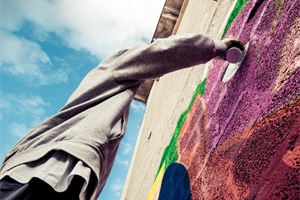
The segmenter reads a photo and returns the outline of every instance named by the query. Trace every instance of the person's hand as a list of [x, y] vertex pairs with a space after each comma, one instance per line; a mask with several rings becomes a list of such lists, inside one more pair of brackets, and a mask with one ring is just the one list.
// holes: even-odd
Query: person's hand
[[222, 40], [225, 44], [227, 46], [227, 50], [228, 50], [233, 47], [237, 47], [238, 48], [242, 51], [246, 50], [245, 49], [245, 48], [242, 42], [235, 38], [227, 38]]

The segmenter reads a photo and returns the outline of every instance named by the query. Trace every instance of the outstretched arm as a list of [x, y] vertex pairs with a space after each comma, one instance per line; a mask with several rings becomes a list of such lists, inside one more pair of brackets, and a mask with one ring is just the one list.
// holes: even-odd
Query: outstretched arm
[[225, 58], [227, 47], [225, 43], [218, 40], [214, 40], [207, 36], [200, 34], [189, 34], [182, 36], [172, 36], [168, 38], [160, 39], [155, 40], [152, 44], [147, 43], [143, 43], [129, 50], [116, 59], [114, 65], [113, 74], [116, 81], [133, 80], [141, 80], [153, 78], [164, 75], [165, 74], [174, 71], [205, 63], [214, 58], [218, 57], [222, 59]]
[[[200, 34], [188, 34], [183, 36], [177, 36], [175, 35], [168, 38], [160, 39], [155, 40], [153, 43], [143, 43], [132, 48], [132, 49], [119, 51], [102, 62], [85, 77], [77, 89], [69, 99], [66, 106], [62, 109], [70, 108], [71, 107], [93, 99], [105, 99], [112, 95], [122, 87], [122, 91], [127, 87], [131, 87], [138, 84], [143, 80], [159, 77], [167, 73], [205, 63], [214, 58], [221, 59], [225, 59], [227, 49], [230, 48], [232, 43], [240, 41], [231, 38], [230, 40], [226, 39], [224, 41], [214, 40], [207, 36]], [[119, 83], [124, 82], [128, 82], [124, 85]]]

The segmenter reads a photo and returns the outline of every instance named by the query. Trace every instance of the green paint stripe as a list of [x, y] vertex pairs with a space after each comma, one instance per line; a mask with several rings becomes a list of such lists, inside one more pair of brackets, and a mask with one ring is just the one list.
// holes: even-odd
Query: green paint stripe
[[239, 13], [244, 5], [246, 4], [248, 0], [237, 0], [237, 1], [234, 8], [229, 17], [225, 27], [224, 32], [222, 36], [222, 40], [230, 27], [232, 23]]
[[165, 163], [165, 170], [166, 170], [168, 166], [172, 163], [177, 161], [178, 159], [178, 152], [177, 143], [180, 131], [191, 108], [198, 93], [200, 93], [204, 98], [206, 80], [208, 79], [206, 79], [200, 83], [196, 89], [194, 93], [191, 101], [187, 110], [182, 113], [177, 123], [177, 125], [175, 131], [169, 144], [165, 149], [163, 155], [158, 169], [157, 174], [154, 181], [155, 183], [156, 178], [158, 175], [160, 170], [164, 163]]

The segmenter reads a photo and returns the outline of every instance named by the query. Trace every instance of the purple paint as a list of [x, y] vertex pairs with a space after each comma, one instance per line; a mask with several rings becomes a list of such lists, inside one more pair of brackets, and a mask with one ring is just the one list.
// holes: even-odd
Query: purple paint
[[285, 1], [279, 13], [277, 20], [273, 29], [272, 27], [279, 5], [280, 1], [276, 2], [272, 0], [268, 0], [263, 2], [252, 19], [247, 22], [251, 11], [257, 1], [249, 1], [245, 6], [232, 24], [225, 37], [235, 37], [239, 39], [244, 43], [250, 42], [248, 52], [241, 66], [232, 79], [225, 83], [221, 81], [223, 73], [226, 67], [227, 63], [218, 61], [214, 61], [208, 76], [204, 97], [207, 108], [209, 124], [209, 146], [210, 152], [220, 142], [233, 136], [252, 124], [256, 121], [261, 119], [284, 105], [300, 96], [299, 89], [299, 68], [295, 70], [294, 74], [282, 88], [278, 92], [272, 93], [281, 58], [283, 45], [289, 29], [300, 12], [300, 1], [296, 0]]

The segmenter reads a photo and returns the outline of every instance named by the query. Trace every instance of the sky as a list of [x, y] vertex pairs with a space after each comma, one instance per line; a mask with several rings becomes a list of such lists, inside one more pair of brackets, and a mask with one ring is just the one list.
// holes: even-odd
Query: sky
[[[150, 42], [157, 25], [165, 0], [54, 0], [0, 0], [1, 14], [0, 37], [0, 146], [0, 161], [2, 161], [7, 153], [18, 140], [29, 130], [47, 118], [57, 113], [77, 87], [86, 74], [106, 58], [119, 50], [132, 47], [143, 42]], [[104, 189], [99, 199], [107, 199], [114, 200], [120, 198], [139, 130], [145, 110], [145, 105], [136, 101], [131, 102], [130, 114], [126, 134], [120, 145], [112, 171]]]

